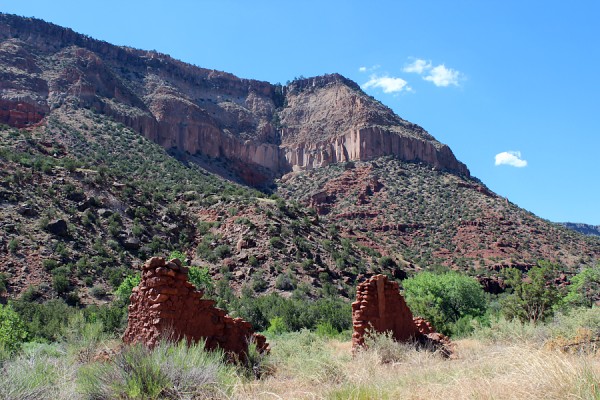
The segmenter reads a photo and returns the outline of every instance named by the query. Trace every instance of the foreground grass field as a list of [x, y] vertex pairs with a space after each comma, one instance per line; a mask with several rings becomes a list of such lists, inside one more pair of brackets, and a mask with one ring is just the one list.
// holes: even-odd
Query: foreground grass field
[[[102, 337], [98, 328], [91, 325], [76, 326], [62, 344], [28, 344], [19, 355], [4, 360], [0, 374], [0, 399], [600, 399], [600, 360], [596, 353], [595, 342], [600, 324], [600, 311], [592, 308], [572, 312], [569, 316], [558, 316], [551, 323], [536, 326], [500, 320], [487, 327], [477, 327], [470, 337], [456, 340], [455, 357], [446, 360], [438, 354], [415, 350], [411, 345], [394, 343], [383, 335], [371, 340], [369, 349], [353, 355], [348, 337], [328, 338], [306, 331], [270, 336], [272, 351], [269, 357], [261, 359], [255, 355], [250, 365], [235, 367], [224, 363], [218, 353], [205, 353], [201, 346], [163, 344], [152, 352], [140, 347], [121, 348], [118, 339]], [[108, 357], [98, 359], [97, 355], [105, 353]]]

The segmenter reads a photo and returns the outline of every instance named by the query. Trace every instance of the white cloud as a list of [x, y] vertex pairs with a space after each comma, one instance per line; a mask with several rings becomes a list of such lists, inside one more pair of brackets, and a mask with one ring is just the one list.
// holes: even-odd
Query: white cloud
[[527, 161], [522, 159], [521, 152], [519, 151], [508, 151], [499, 153], [495, 157], [495, 166], [503, 165], [507, 165], [515, 167], [520, 168], [524, 167], [528, 165]]
[[370, 80], [363, 84], [362, 86], [364, 89], [375, 88], [381, 88], [384, 93], [397, 93], [403, 91], [412, 91], [412, 90], [406, 81], [400, 78], [395, 77], [383, 76], [371, 75]]
[[372, 72], [380, 68], [380, 65], [374, 65], [370, 67], [365, 66], [361, 66], [358, 70], [362, 73], [368, 72]]
[[423, 77], [424, 80], [429, 81], [433, 83], [439, 87], [446, 87], [450, 85], [458, 86], [459, 82], [460, 73], [454, 69], [446, 68], [445, 65], [441, 64], [429, 70], [429, 75]]
[[424, 75], [423, 79], [430, 82], [439, 87], [446, 87], [451, 85], [458, 86], [461, 75], [459, 71], [446, 67], [443, 63], [436, 66], [433, 66], [432, 62], [422, 59], [416, 59], [410, 64], [406, 65], [403, 69], [404, 72], [411, 73], [416, 73], [420, 75]]
[[432, 65], [430, 61], [427, 61], [423, 59], [416, 59], [413, 63], [408, 65], [403, 68], [403, 71], [409, 73], [413, 73], [422, 74], [427, 70], [431, 69]]

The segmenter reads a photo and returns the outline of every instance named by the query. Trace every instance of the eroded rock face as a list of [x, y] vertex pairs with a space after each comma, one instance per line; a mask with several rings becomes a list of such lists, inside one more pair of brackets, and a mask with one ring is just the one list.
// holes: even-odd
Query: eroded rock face
[[450, 149], [436, 140], [422, 128], [400, 118], [391, 110], [364, 93], [357, 84], [337, 74], [297, 80], [285, 86], [240, 78], [228, 73], [200, 68], [175, 60], [164, 54], [114, 46], [39, 20], [0, 14], [0, 70], [0, 115], [0, 123], [21, 127], [38, 123], [54, 109], [64, 106], [77, 105], [108, 115], [166, 148], [201, 156], [229, 160], [228, 164], [246, 183], [257, 185], [291, 171], [322, 167], [332, 163], [373, 159], [380, 156], [396, 156], [406, 161], [420, 161], [468, 176], [469, 172], [465, 165], [456, 160]]
[[249, 341], [254, 341], [259, 352], [269, 351], [264, 335], [255, 334], [250, 324], [240, 318], [233, 318], [227, 315], [224, 310], [215, 307], [215, 301], [202, 299], [203, 293], [197, 290], [188, 280], [188, 271], [177, 259], [166, 262], [164, 258], [153, 257], [143, 267], [141, 283], [133, 290], [129, 307], [128, 325], [123, 338], [125, 343], [143, 343], [151, 348], [164, 338], [177, 341], [185, 339], [189, 342], [196, 342], [205, 339], [207, 349], [221, 348], [230, 354], [242, 359], [247, 355]]
[[429, 322], [422, 318], [413, 316], [404, 299], [400, 294], [397, 282], [389, 281], [387, 276], [379, 274], [372, 277], [357, 286], [357, 299], [352, 305], [352, 314], [353, 326], [352, 345], [354, 350], [365, 345], [365, 336], [371, 331], [378, 333], [391, 332], [393, 338], [399, 342], [414, 342], [429, 348], [440, 350], [443, 355], [450, 355], [452, 351], [450, 341], [447, 337], [435, 331]]

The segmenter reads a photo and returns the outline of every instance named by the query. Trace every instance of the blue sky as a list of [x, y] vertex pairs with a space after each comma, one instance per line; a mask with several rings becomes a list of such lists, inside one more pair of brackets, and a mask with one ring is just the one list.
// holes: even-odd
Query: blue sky
[[157, 50], [196, 65], [230, 72], [242, 77], [283, 83], [296, 77], [338, 72], [361, 84], [366, 91], [390, 107], [403, 118], [422, 126], [439, 140], [449, 145], [459, 159], [467, 164], [473, 174], [500, 195], [546, 219], [600, 224], [600, 186], [598, 182], [600, 142], [599, 114], [600, 66], [600, 2], [592, 0], [571, 1], [460, 1], [304, 1], [300, 2], [229, 0], [196, 1], [130, 0], [93, 2], [53, 0], [0, 0], [0, 11], [40, 18], [115, 44]]

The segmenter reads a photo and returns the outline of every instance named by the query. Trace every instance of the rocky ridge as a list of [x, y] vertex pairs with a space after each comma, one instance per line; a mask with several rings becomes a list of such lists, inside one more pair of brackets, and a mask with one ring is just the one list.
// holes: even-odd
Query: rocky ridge
[[3, 89], [0, 98], [0, 121], [18, 127], [40, 123], [52, 110], [67, 104], [94, 109], [111, 117], [166, 148], [174, 148], [183, 152], [228, 160], [244, 181], [251, 184], [258, 184], [289, 171], [315, 168], [342, 161], [368, 160], [384, 155], [394, 155], [408, 161], [421, 161], [468, 176], [469, 172], [465, 165], [456, 160], [450, 149], [437, 141], [420, 127], [398, 118], [391, 110], [365, 94], [356, 84], [337, 74], [297, 80], [285, 86], [238, 78], [230, 74], [188, 65], [163, 54], [115, 46], [39, 20], [0, 14], [0, 67]]

